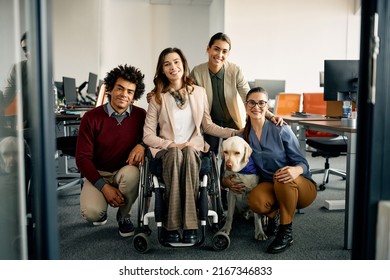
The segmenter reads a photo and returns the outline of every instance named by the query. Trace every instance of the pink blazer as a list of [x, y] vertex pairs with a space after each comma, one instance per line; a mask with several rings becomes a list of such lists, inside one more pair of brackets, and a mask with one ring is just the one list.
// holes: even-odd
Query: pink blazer
[[[172, 106], [176, 106], [169, 93], [162, 93], [162, 105], [157, 104], [154, 95], [150, 101], [147, 112], [144, 128], [144, 133], [143, 142], [151, 148], [153, 156], [159, 151], [167, 148], [175, 140], [174, 129], [174, 117], [171, 110]], [[203, 134], [206, 133], [215, 136], [225, 138], [230, 137], [235, 130], [228, 128], [223, 128], [213, 123], [210, 116], [209, 105], [204, 87], [194, 86], [194, 91], [188, 95], [188, 100], [193, 113], [193, 118], [195, 125], [195, 129], [189, 141], [196, 149], [203, 152], [207, 152], [209, 149], [209, 145], [204, 141]], [[159, 135], [157, 135], [157, 128], [158, 124], [160, 128]]]

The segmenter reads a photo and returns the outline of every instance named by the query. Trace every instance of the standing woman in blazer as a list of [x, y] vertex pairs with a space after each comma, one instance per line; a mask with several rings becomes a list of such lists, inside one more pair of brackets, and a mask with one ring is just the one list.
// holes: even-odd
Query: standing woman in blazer
[[183, 229], [182, 242], [187, 243], [196, 243], [197, 239], [198, 220], [196, 206], [199, 184], [200, 161], [201, 152], [209, 151], [209, 145], [204, 141], [203, 132], [214, 136], [226, 138], [236, 134], [236, 129], [220, 127], [212, 122], [206, 93], [204, 88], [195, 85], [193, 81], [189, 76], [189, 69], [187, 61], [181, 50], [176, 48], [167, 48], [162, 51], [158, 59], [154, 81], [155, 88], [149, 103], [144, 128], [144, 143], [151, 148], [153, 156], [162, 159], [163, 169], [163, 179], [166, 186], [165, 191], [167, 210], [166, 218], [163, 222], [163, 238], [165, 242], [179, 242], [181, 237], [179, 230]]
[[[227, 61], [231, 48], [231, 40], [226, 34], [219, 32], [212, 36], [207, 46], [208, 62], [195, 66], [191, 72], [190, 76], [195, 80], [196, 84], [205, 88], [207, 94], [207, 98], [210, 105], [210, 114], [213, 122], [220, 126], [238, 129], [242, 129], [245, 125], [246, 115], [244, 103], [247, 94], [250, 89], [248, 82], [247, 82], [241, 69], [238, 65]], [[219, 144], [219, 138], [206, 134], [205, 139], [210, 145], [213, 152], [218, 154]], [[283, 125], [283, 119], [274, 115], [270, 111], [266, 111], [266, 118], [279, 125]]]
[[[245, 126], [246, 114], [244, 103], [247, 94], [250, 89], [249, 85], [245, 78], [241, 68], [237, 65], [228, 61], [229, 54], [231, 49], [231, 41], [227, 34], [220, 32], [212, 36], [207, 46], [208, 62], [195, 66], [191, 72], [190, 76], [195, 80], [196, 84], [205, 88], [210, 106], [210, 114], [214, 123], [221, 126], [236, 129], [241, 129]], [[220, 138], [205, 133], [205, 140], [210, 146], [210, 150], [217, 154], [219, 153]], [[283, 125], [283, 119], [267, 111], [265, 117], [278, 125]], [[221, 193], [222, 201], [224, 209], [227, 209], [227, 191], [222, 188]]]

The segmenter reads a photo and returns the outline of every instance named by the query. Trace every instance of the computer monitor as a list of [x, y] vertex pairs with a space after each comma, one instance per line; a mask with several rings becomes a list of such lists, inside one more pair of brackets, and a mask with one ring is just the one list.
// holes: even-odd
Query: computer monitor
[[324, 60], [324, 100], [329, 101], [357, 100], [358, 83], [359, 71], [359, 60]]
[[54, 84], [57, 89], [57, 98], [61, 100], [64, 99], [64, 95], [63, 82], [57, 81], [55, 81]]
[[98, 78], [97, 74], [91, 73], [90, 71], [88, 81], [87, 93], [94, 94], [96, 94], [97, 90], [97, 86]]
[[103, 80], [99, 79], [98, 85], [98, 89], [100, 89], [100, 88], [104, 82]]
[[67, 77], [63, 77], [63, 84], [65, 100], [65, 104], [68, 105], [77, 105], [78, 103], [78, 98], [76, 86], [76, 80], [73, 78]]
[[255, 79], [255, 86], [257, 87], [261, 87], [265, 89], [267, 91], [269, 99], [276, 99], [276, 95], [277, 95], [280, 93], [285, 92], [285, 87], [286, 81], [284, 80], [273, 80], [259, 79]]

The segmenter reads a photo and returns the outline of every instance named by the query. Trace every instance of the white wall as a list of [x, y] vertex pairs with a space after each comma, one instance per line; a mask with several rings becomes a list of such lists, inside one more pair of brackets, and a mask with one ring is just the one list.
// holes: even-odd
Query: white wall
[[[168, 46], [181, 48], [186, 55], [191, 68], [200, 63], [207, 61], [206, 48], [211, 35], [220, 31], [226, 32], [232, 38], [232, 50], [229, 59], [242, 67], [247, 79], [286, 79], [286, 92], [323, 91], [319, 86], [319, 72], [323, 70], [323, 59], [359, 59], [360, 14], [355, 14], [355, 0], [213, 0], [210, 6], [200, 5], [151, 5], [148, 0], [54, 0], [54, 29], [55, 78], [59, 79], [66, 75], [76, 77], [78, 82], [86, 80], [89, 71], [98, 73], [100, 78], [104, 78], [105, 73], [119, 64], [127, 63], [140, 68], [145, 75], [146, 91], [153, 89], [153, 77], [159, 53]], [[138, 105], [146, 108], [146, 102], [144, 97]]]
[[210, 13], [209, 17], [210, 25], [210, 31], [209, 38], [213, 35], [218, 32], [224, 32], [225, 28], [225, 20], [224, 7], [225, 1], [223, 0], [213, 0], [211, 4], [209, 9]]
[[[210, 35], [209, 28], [209, 6], [201, 5], [150, 5], [148, 0], [69, 0], [65, 1], [59, 0], [54, 0], [54, 7], [53, 12], [55, 24], [53, 30], [55, 30], [54, 43], [55, 78], [58, 80], [67, 75], [76, 78], [79, 84], [86, 79], [89, 71], [98, 73], [101, 80], [108, 71], [120, 64], [128, 64], [138, 67], [145, 75], [146, 92], [153, 88], [153, 78], [158, 56], [165, 47], [177, 47], [183, 50], [187, 58], [191, 68], [197, 64], [207, 60], [206, 48]], [[140, 101], [139, 106], [146, 108], [147, 104], [145, 97]], [[88, 33], [91, 37], [93, 32], [93, 37], [88, 40], [81, 40]], [[77, 45], [70, 44], [69, 41], [73, 42], [78, 41]], [[214, 20], [214, 25], [223, 25]]]
[[328, 59], [359, 59], [360, 15], [354, 15], [355, 6], [355, 0], [278, 0], [274, 1], [264, 0], [241, 0], [239, 6], [236, 0], [225, 0], [225, 16], [226, 20], [225, 31], [232, 39], [232, 50], [230, 56], [230, 60], [240, 65], [243, 69], [248, 80], [261, 79], [286, 79], [286, 92], [309, 92], [324, 91], [319, 86], [319, 72], [323, 70], [323, 60]]
[[55, 81], [62, 81], [63, 76], [73, 77], [76, 78], [76, 84], [79, 85], [83, 82], [88, 80], [88, 73], [91, 72], [98, 74], [99, 68], [99, 50], [100, 28], [99, 24], [100, 14], [100, 0], [69, 0], [65, 1], [61, 0], [53, 0], [53, 28], [53, 59], [54, 63], [53, 67], [54, 77]]
[[[158, 57], [162, 50], [168, 47], [177, 47], [183, 50], [188, 60], [190, 67], [203, 60], [209, 34], [209, 6], [200, 5], [198, 6], [176, 5], [150, 5], [149, 1], [141, 0], [103, 0], [102, 19], [103, 19], [102, 30], [102, 40], [101, 57], [102, 61], [100, 74], [104, 75], [108, 71], [119, 64], [126, 63], [138, 67], [145, 75], [146, 92], [150, 91], [153, 87], [153, 79]], [[146, 109], [147, 104], [144, 96], [138, 104]]]

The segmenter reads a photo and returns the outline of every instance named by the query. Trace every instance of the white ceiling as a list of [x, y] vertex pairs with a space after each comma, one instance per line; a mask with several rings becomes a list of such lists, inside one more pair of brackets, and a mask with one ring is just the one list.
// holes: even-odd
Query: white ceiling
[[212, 1], [213, 0], [149, 0], [151, 5], [190, 5], [194, 6], [199, 5], [210, 5]]

